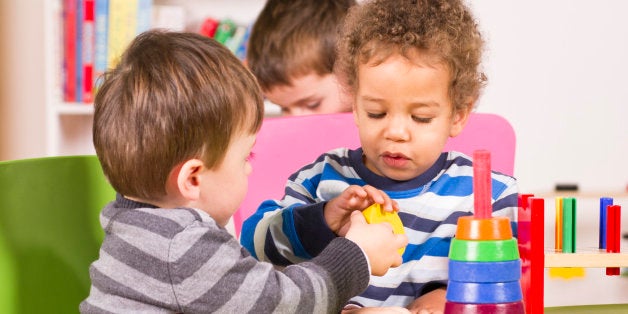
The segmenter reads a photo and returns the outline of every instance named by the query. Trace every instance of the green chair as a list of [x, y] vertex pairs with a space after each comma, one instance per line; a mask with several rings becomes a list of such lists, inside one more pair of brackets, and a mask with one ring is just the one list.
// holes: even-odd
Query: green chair
[[104, 177], [96, 156], [64, 156], [6, 161], [0, 162], [0, 313], [77, 313], [79, 304], [89, 293], [90, 281], [88, 271], [90, 263], [97, 259], [99, 247], [103, 238], [103, 233], [98, 221], [99, 212], [106, 203], [114, 199], [115, 193]]

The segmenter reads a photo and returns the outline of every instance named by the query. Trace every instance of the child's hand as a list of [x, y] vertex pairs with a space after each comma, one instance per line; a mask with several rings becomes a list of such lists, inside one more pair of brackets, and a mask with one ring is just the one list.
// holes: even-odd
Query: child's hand
[[444, 313], [445, 306], [446, 300], [446, 288], [440, 288], [429, 292], [421, 296], [411, 303], [408, 307], [411, 313], [420, 314], [440, 314]]
[[354, 242], [361, 247], [367, 256], [371, 267], [371, 272], [373, 275], [380, 276], [384, 275], [390, 267], [395, 267], [401, 265], [402, 261], [402, 257], [398, 254], [398, 249], [406, 246], [408, 242], [406, 234], [394, 234], [391, 225], [388, 223], [368, 224], [360, 211], [353, 211], [350, 216], [351, 219], [349, 229], [346, 234], [346, 238]]
[[351, 185], [346, 189], [337, 197], [331, 200], [325, 205], [324, 214], [326, 222], [333, 232], [340, 236], [344, 236], [347, 231], [351, 212], [357, 210], [362, 210], [374, 203], [379, 203], [386, 212], [398, 211], [398, 204], [393, 200], [384, 192], [369, 185], [363, 186]]

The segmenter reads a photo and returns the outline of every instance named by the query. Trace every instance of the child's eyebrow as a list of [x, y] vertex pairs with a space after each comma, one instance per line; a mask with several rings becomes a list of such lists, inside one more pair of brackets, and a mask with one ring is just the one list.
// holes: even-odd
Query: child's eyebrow
[[[431, 107], [438, 106], [441, 104], [437, 101], [431, 100], [423, 101], [420, 100], [412, 102], [410, 104], [417, 107]], [[377, 97], [366, 95], [362, 95], [360, 98], [367, 101], [375, 102], [380, 103], [384, 103], [389, 102], [384, 98]]]
[[386, 102], [386, 100], [382, 98], [375, 97], [366, 95], [361, 95], [360, 98], [367, 101], [376, 102], [380, 103], [381, 102]]
[[411, 104], [416, 108], [431, 107], [439, 107], [440, 105], [440, 103], [436, 101], [429, 101], [425, 102], [416, 102]]

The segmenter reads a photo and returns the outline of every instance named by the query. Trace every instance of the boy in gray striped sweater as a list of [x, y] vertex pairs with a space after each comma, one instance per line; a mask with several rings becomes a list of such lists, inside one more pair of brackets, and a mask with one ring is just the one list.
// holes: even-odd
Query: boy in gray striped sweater
[[93, 141], [104, 172], [119, 196], [103, 209], [100, 218], [105, 234], [99, 257], [90, 267], [91, 293], [79, 306], [82, 313], [138, 312], [231, 313], [337, 313], [349, 298], [362, 292], [368, 286], [369, 274], [382, 275], [402, 261], [397, 249], [406, 245], [407, 237], [393, 234], [390, 224], [368, 225], [359, 213], [351, 217], [351, 227], [344, 238], [335, 239], [316, 259], [278, 271], [272, 265], [254, 260], [224, 228], [246, 193], [248, 175], [252, 169], [248, 161], [263, 117], [263, 101], [256, 80], [229, 51], [211, 39], [196, 34], [149, 31], [137, 37], [122, 56], [118, 65], [106, 74], [95, 100]]

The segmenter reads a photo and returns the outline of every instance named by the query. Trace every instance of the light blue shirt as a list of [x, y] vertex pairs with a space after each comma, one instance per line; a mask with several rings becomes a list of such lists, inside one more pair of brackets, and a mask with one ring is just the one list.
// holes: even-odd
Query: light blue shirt
[[[286, 184], [284, 197], [280, 200], [268, 200], [262, 203], [254, 214], [244, 222], [241, 243], [258, 259], [271, 262], [278, 265], [287, 265], [307, 260], [317, 255], [336, 236], [327, 225], [322, 214], [325, 202], [339, 195], [350, 185], [370, 185], [384, 191], [399, 204], [399, 212], [409, 243], [404, 252], [402, 266], [391, 268], [385, 276], [371, 276], [369, 287], [360, 295], [352, 299], [350, 303], [365, 306], [406, 306], [418, 297], [436, 288], [446, 285], [448, 277], [448, 257], [450, 242], [455, 233], [458, 217], [473, 215], [473, 173], [472, 162], [468, 156], [458, 152], [444, 152], [432, 167], [419, 176], [407, 181], [396, 181], [373, 173], [362, 163], [362, 149], [352, 150], [341, 148], [322, 154], [314, 163], [307, 165], [291, 176]], [[507, 216], [511, 221], [515, 235], [518, 191], [516, 181], [513, 177], [492, 171], [492, 204], [493, 216]]]

